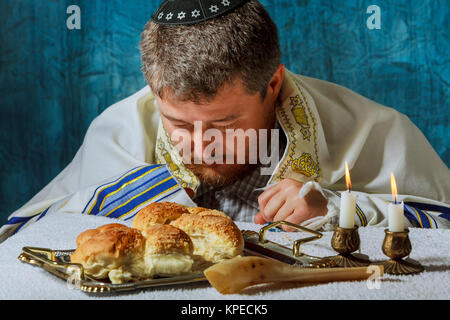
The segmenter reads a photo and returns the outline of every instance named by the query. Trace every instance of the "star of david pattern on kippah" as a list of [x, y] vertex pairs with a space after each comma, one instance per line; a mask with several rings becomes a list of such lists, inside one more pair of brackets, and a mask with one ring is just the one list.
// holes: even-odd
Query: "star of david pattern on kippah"
[[151, 20], [155, 23], [163, 25], [191, 25], [203, 22], [229, 13], [249, 1], [250, 0], [165, 0], [152, 17]]

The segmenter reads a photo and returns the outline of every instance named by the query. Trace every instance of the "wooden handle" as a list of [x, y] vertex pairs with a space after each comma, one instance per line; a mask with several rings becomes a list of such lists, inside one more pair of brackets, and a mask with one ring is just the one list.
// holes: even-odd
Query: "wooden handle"
[[[318, 269], [294, 267], [279, 261], [253, 256], [247, 257], [236, 257], [214, 265], [205, 270], [204, 273], [207, 279], [213, 287], [223, 294], [229, 294], [238, 293], [250, 286], [258, 284], [277, 282], [290, 282], [313, 283], [324, 282], [365, 280], [373, 274], [368, 271], [367, 267], [349, 268], [324, 268]], [[382, 268], [379, 275], [382, 276]]]

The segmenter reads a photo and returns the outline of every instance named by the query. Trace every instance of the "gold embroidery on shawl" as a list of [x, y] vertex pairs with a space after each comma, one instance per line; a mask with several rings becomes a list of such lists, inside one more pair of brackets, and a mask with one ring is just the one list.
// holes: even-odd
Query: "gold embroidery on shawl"
[[[305, 181], [312, 180], [319, 181], [320, 177], [320, 165], [318, 156], [317, 133], [317, 122], [311, 109], [307, 99], [300, 85], [297, 83], [295, 75], [291, 76], [289, 75], [287, 81], [295, 83], [295, 87], [291, 88], [293, 94], [280, 105], [276, 110], [278, 119], [288, 138], [288, 144], [284, 159], [282, 159], [276, 172], [269, 183], [276, 182], [292, 176], [289, 172], [301, 174], [306, 178]], [[312, 119], [312, 124], [307, 120]], [[313, 135], [313, 141], [310, 140]]]
[[316, 163], [314, 162], [310, 153], [303, 153], [302, 156], [292, 161], [291, 166], [293, 171], [300, 173], [308, 177], [312, 176], [317, 172], [318, 168]]
[[315, 181], [319, 181], [320, 179], [320, 166], [319, 155], [317, 137], [317, 128], [318, 126], [317, 121], [314, 115], [309, 106], [308, 99], [306, 98], [302, 88], [299, 85], [296, 80], [297, 79], [294, 79], [294, 83], [295, 83], [303, 98], [310, 113], [310, 116], [313, 122], [313, 126], [314, 130], [313, 129], [314, 135], [314, 145], [315, 157], [317, 161], [316, 164], [317, 168]]
[[171, 173], [176, 179], [180, 186], [184, 188], [189, 188], [195, 191], [199, 184], [198, 178], [188, 169], [183, 165], [182, 160], [178, 152], [174, 147], [170, 141], [167, 133], [164, 129], [160, 121], [158, 131], [158, 136], [156, 145], [155, 156], [157, 164], [167, 164], [168, 168]]
[[290, 162], [291, 163], [295, 154], [296, 144], [296, 138], [295, 131], [293, 127], [288, 118], [287, 114], [284, 109], [282, 105], [277, 108], [277, 114], [280, 124], [287, 136], [288, 140], [287, 150], [286, 156], [284, 160], [282, 160], [281, 164], [276, 174], [272, 179], [276, 181], [281, 181], [284, 177], [287, 169]]
[[308, 119], [305, 108], [301, 103], [301, 101], [299, 95], [297, 95], [289, 98], [291, 99], [290, 105], [292, 106], [291, 111], [296, 121], [301, 127], [300, 132], [302, 133], [304, 141], [305, 140], [310, 140], [311, 133], [309, 129], [310, 129], [310, 125], [309, 124]]
[[[163, 162], [168, 165], [168, 169], [173, 173], [181, 171], [180, 170], [179, 166], [174, 163], [169, 153], [165, 150], [164, 145], [161, 139], [158, 139], [158, 145], [157, 160], [158, 164], [161, 164], [159, 163]], [[159, 155], [161, 155], [164, 160], [162, 161], [159, 161]]]

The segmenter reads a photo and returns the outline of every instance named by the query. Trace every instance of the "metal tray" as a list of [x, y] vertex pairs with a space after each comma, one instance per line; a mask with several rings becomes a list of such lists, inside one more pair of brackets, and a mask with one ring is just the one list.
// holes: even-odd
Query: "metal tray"
[[[244, 251], [246, 255], [256, 255], [281, 261], [297, 267], [308, 268], [325, 268], [338, 267], [333, 260], [327, 257], [318, 257], [309, 255], [301, 251], [301, 245], [322, 238], [322, 233], [285, 221], [279, 221], [267, 225], [261, 228], [258, 232], [246, 230], [242, 231], [245, 243]], [[294, 242], [292, 248], [286, 247], [278, 243], [270, 241], [266, 237], [266, 232], [280, 225], [286, 225], [301, 231], [313, 234], [313, 236], [299, 239]]]
[[88, 293], [110, 293], [128, 291], [153, 287], [175, 285], [205, 281], [208, 281], [202, 273], [198, 273], [172, 277], [157, 278], [134, 282], [130, 282], [121, 284], [113, 284], [108, 281], [100, 281], [90, 277], [85, 273], [82, 265], [70, 262], [71, 254], [76, 250], [54, 250], [45, 248], [27, 247], [23, 247], [23, 252], [19, 255], [18, 259], [23, 262], [38, 266], [60, 278], [67, 281], [69, 287], [76, 288]]
[[[84, 292], [91, 293], [108, 293], [121, 292], [163, 286], [178, 285], [206, 281], [207, 280], [203, 273], [198, 273], [172, 277], [164, 277], [120, 284], [113, 284], [108, 281], [100, 281], [93, 278], [86, 274], [82, 265], [75, 263], [71, 263], [70, 257], [75, 250], [55, 250], [44, 248], [28, 247], [24, 247], [18, 258], [20, 261], [40, 267], [46, 270], [56, 276], [66, 281], [69, 287], [79, 289]], [[316, 240], [322, 237], [322, 233], [284, 221], [280, 221], [268, 225], [260, 229], [259, 233], [254, 231], [244, 230], [242, 232], [245, 243], [244, 252], [245, 255], [256, 255], [278, 260], [298, 267], [311, 268], [334, 267], [333, 263], [330, 259], [310, 256], [301, 252], [300, 247], [304, 243]], [[294, 242], [292, 250], [286, 247], [266, 239], [265, 233], [270, 229], [283, 224], [293, 227], [299, 230], [314, 234], [314, 236], [301, 239]]]

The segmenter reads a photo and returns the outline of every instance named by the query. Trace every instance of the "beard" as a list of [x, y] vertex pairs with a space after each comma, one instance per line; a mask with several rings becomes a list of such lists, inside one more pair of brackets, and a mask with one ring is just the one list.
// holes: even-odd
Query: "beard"
[[[261, 165], [259, 157], [260, 139], [259, 132], [254, 129], [256, 132], [256, 141], [251, 141], [251, 137], [245, 136], [244, 145], [242, 145], [238, 141], [236, 145], [233, 135], [230, 141], [231, 146], [227, 148], [228, 139], [223, 144], [219, 143], [217, 148], [212, 148], [207, 151], [205, 149], [200, 158], [196, 158], [195, 152], [195, 145], [192, 139], [185, 139], [189, 144], [184, 144], [179, 141], [172, 141], [182, 159], [184, 166], [192, 172], [199, 180], [202, 184], [206, 184], [215, 187], [222, 187], [233, 183], [242, 178]], [[270, 150], [271, 144], [271, 135], [266, 136], [267, 141], [263, 140], [266, 144], [266, 150]], [[256, 149], [250, 147], [257, 145]], [[187, 150], [184, 156], [185, 149]]]
[[192, 171], [202, 184], [206, 184], [215, 187], [223, 187], [231, 184], [243, 177], [249, 173], [258, 166], [255, 164], [242, 164], [238, 165], [232, 164], [223, 164], [211, 166], [198, 164], [185, 164], [185, 167]]

